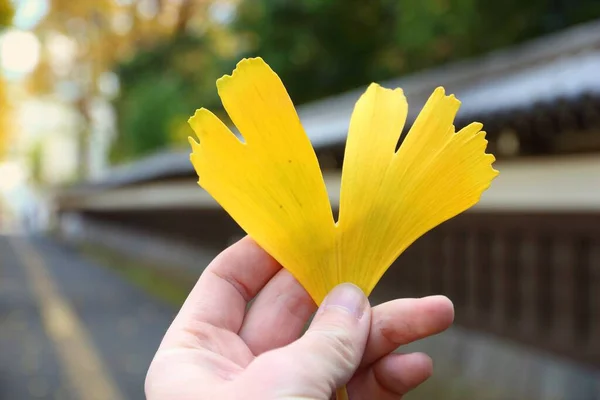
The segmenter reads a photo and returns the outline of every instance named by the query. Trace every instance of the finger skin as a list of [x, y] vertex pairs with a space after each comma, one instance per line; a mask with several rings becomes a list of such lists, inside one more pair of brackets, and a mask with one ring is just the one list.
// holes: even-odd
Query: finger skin
[[284, 346], [298, 339], [311, 315], [318, 308], [308, 293], [287, 270], [281, 269], [258, 295], [247, 313], [239, 333], [240, 337], [246, 342], [253, 354], [258, 355], [270, 350]]
[[[300, 336], [305, 322], [317, 307], [308, 294], [289, 272], [281, 270], [257, 297], [244, 321], [240, 334], [256, 355], [275, 348], [287, 345]], [[399, 299], [382, 304], [373, 308], [371, 331], [362, 365], [367, 365], [395, 350], [400, 346], [443, 331], [451, 325], [454, 317], [453, 305], [445, 296], [431, 296], [420, 299]], [[283, 329], [267, 330], [264, 326], [279, 326]]]
[[163, 342], [168, 344], [172, 336], [177, 336], [180, 332], [199, 325], [208, 325], [237, 334], [242, 324], [248, 303], [282, 267], [249, 237], [245, 237], [222, 252], [207, 267], [192, 290], [168, 331]]
[[395, 353], [387, 355], [369, 367], [360, 371], [352, 380], [349, 384], [348, 387], [352, 399], [361, 400], [368, 400], [372, 399], [385, 400], [397, 400], [424, 382], [432, 375], [433, 367], [430, 357], [422, 353], [400, 354]]
[[363, 367], [368, 365], [394, 351], [399, 347], [446, 330], [452, 324], [454, 317], [454, 310], [451, 301], [444, 296], [432, 296], [419, 299], [399, 299], [381, 304], [373, 308], [371, 330], [362, 363]]
[[[256, 358], [247, 368], [240, 381], [246, 387], [250, 387], [250, 381], [261, 395], [255, 398], [298, 399], [325, 399], [330, 397], [337, 388], [347, 383], [357, 370], [364, 350], [370, 328], [371, 310], [368, 300], [360, 288], [350, 284], [341, 284], [331, 291], [320, 308], [306, 333], [298, 340], [285, 347], [267, 352]], [[247, 398], [252, 398], [249, 392]]]

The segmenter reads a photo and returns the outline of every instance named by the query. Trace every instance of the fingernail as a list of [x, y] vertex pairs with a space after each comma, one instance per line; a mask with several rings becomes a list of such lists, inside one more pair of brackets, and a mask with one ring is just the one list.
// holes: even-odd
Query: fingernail
[[324, 310], [333, 307], [344, 310], [358, 319], [362, 317], [368, 304], [368, 300], [362, 290], [355, 285], [348, 283], [344, 283], [335, 287], [327, 296], [324, 303]]

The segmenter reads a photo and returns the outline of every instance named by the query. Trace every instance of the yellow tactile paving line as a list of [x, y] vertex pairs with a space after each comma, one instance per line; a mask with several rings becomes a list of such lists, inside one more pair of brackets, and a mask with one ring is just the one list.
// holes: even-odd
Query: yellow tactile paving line
[[33, 246], [24, 239], [12, 239], [11, 244], [14, 249], [26, 272], [38, 305], [44, 327], [48, 336], [54, 344], [61, 364], [64, 370], [73, 394], [80, 400], [123, 400], [124, 397], [111, 377], [104, 365], [84, 326], [68, 302], [60, 292], [49, 274], [43, 259]]

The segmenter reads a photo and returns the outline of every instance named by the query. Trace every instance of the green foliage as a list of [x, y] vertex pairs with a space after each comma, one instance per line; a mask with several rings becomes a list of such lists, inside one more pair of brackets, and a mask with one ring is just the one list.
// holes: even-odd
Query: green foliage
[[240, 6], [234, 28], [245, 41], [246, 49], [244, 56], [260, 55], [278, 71], [296, 102], [300, 103], [354, 88], [368, 83], [397, 76], [456, 59], [476, 55], [575, 24], [600, 17], [600, 3], [596, 0], [530, 0], [525, 2], [518, 0], [497, 1], [479, 0], [382, 0], [374, 1], [352, 0], [245, 0]]
[[172, 145], [187, 143], [181, 140], [181, 125], [185, 123], [199, 105], [210, 106], [219, 103], [215, 88], [215, 81], [221, 74], [218, 64], [219, 58], [212, 53], [207, 41], [179, 35], [173, 43], [164, 43], [150, 50], [139, 53], [135, 58], [120, 66], [118, 72], [121, 83], [121, 94], [115, 103], [118, 114], [119, 135], [111, 150], [111, 161], [121, 162], [145, 155]]
[[43, 141], [36, 141], [30, 148], [28, 154], [28, 160], [29, 166], [31, 173], [31, 179], [33, 184], [40, 186], [44, 184], [43, 167]]
[[183, 118], [185, 106], [179, 93], [183, 88], [179, 78], [172, 76], [165, 76], [156, 78], [152, 83], [134, 87], [121, 102], [121, 122], [120, 131], [130, 133], [120, 136], [121, 142], [113, 148], [113, 155], [116, 160], [126, 160], [128, 154], [143, 155], [147, 154], [158, 148], [163, 148], [169, 145], [168, 127], [170, 122], [175, 118]]
[[359, 87], [373, 81], [380, 81], [457, 59], [473, 56], [576, 24], [600, 17], [600, 2], [596, 0], [509, 0], [503, 1], [469, 0], [240, 0], [234, 21], [229, 28], [240, 47], [235, 59], [230, 59], [215, 50], [214, 30], [204, 30], [200, 37], [176, 36], [171, 42], [159, 44], [153, 50], [142, 52], [118, 70], [122, 86], [122, 98], [116, 103], [120, 116], [120, 136], [114, 147], [113, 160], [118, 161], [137, 157], [181, 140], [182, 125], [197, 107], [207, 107], [218, 112], [221, 106], [215, 90], [215, 80], [224, 73], [229, 73], [240, 58], [250, 56], [262, 56], [281, 77], [295, 103], [299, 104]]
[[14, 15], [14, 8], [13, 4], [11, 0], [0, 0], [0, 28], [5, 28], [11, 25]]
[[274, 68], [282, 78], [296, 103], [302, 103], [322, 96], [353, 88], [372, 79], [380, 79], [391, 75], [403, 61], [386, 50], [393, 48], [396, 19], [394, 15], [396, 6], [394, 1], [335, 0], [321, 1], [311, 0], [287, 1], [260, 0], [243, 2], [240, 6], [234, 28], [244, 40], [247, 56], [260, 55]]

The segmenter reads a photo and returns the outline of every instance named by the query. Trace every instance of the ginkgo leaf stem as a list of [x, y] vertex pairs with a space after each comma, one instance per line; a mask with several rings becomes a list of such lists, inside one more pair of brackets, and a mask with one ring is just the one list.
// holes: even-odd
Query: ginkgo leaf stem
[[349, 400], [348, 393], [345, 385], [341, 387], [337, 389], [336, 390], [336, 400]]

